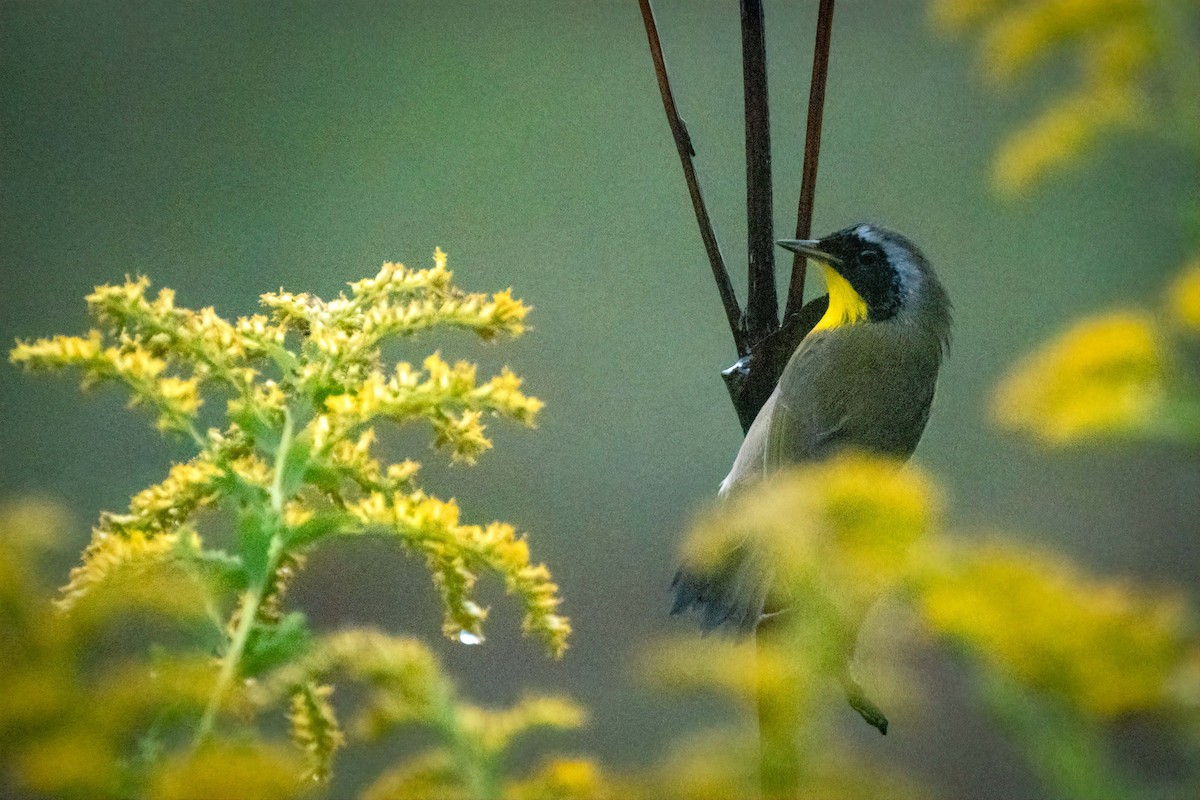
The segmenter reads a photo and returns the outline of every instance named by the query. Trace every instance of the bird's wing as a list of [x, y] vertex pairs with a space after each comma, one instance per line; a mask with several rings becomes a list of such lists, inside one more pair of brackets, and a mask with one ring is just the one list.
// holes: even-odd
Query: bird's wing
[[850, 447], [906, 459], [912, 453], [928, 420], [936, 380], [937, 364], [913, 363], [920, 358], [906, 342], [884, 329], [871, 331], [858, 330], [855, 337], [830, 334], [811, 337], [797, 350], [783, 372], [775, 396], [775, 403], [764, 420], [763, 441], [754, 445], [762, 449], [761, 472], [766, 475], [786, 466], [825, 458], [839, 448]]

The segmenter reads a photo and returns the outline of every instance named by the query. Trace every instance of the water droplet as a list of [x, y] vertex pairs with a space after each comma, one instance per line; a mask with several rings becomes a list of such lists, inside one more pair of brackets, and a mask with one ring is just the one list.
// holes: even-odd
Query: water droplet
[[477, 645], [483, 643], [483, 636], [464, 630], [458, 634], [458, 638], [461, 643], [467, 645]]

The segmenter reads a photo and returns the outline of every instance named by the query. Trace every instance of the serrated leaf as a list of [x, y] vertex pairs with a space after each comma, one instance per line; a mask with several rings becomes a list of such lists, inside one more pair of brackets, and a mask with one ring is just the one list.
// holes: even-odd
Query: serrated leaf
[[243, 510], [238, 518], [238, 541], [239, 553], [246, 583], [252, 586], [262, 586], [267, 579], [270, 543], [276, 523], [271, 512], [267, 509], [250, 507]]
[[283, 467], [280, 485], [284, 499], [292, 497], [303, 485], [311, 451], [310, 446], [302, 440], [293, 440], [287, 452]]
[[356, 520], [347, 513], [338, 511], [318, 513], [301, 525], [285, 528], [283, 535], [286, 547], [291, 550], [311, 544], [325, 537], [356, 525]]
[[296, 659], [308, 651], [312, 644], [312, 634], [308, 627], [305, 615], [300, 612], [291, 612], [274, 624], [257, 624], [250, 633], [241, 663], [243, 676], [254, 677]]
[[267, 452], [274, 452], [278, 447], [281, 437], [281, 432], [267, 416], [252, 406], [243, 406], [230, 415], [230, 419], [240, 427], [263, 450]]
[[204, 577], [218, 588], [237, 591], [247, 588], [247, 578], [243, 563], [241, 558], [222, 550], [208, 550], [190, 551], [181, 554], [181, 559], [193, 565]]

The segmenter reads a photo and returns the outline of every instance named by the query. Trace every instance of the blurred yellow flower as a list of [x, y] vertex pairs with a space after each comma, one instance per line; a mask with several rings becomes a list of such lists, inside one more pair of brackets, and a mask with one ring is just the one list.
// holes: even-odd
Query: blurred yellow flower
[[150, 795], [159, 800], [196, 800], [200, 798], [237, 798], [241, 800], [298, 800], [308, 794], [310, 787], [300, 783], [296, 776], [302, 772], [297, 756], [281, 746], [262, 743], [237, 742], [218, 742], [207, 745], [198, 751], [174, 758], [160, 768]]
[[1195, 80], [1190, 71], [1168, 70], [1168, 62], [1191, 63], [1191, 40], [1174, 32], [1178, 12], [1147, 0], [929, 0], [931, 24], [950, 35], [971, 32], [977, 36], [980, 71], [994, 85], [1008, 87], [1038, 64], [1048, 62], [1060, 69], [1063, 53], [1074, 57], [1076, 79], [1055, 82], [1063, 88], [1035, 118], [1011, 133], [998, 150], [993, 166], [993, 184], [1001, 194], [1012, 198], [1023, 194], [1048, 175], [1082, 159], [1104, 133], [1123, 128], [1165, 129], [1178, 121], [1170, 117], [1178, 108], [1194, 107]]
[[936, 508], [934, 487], [920, 473], [891, 460], [856, 454], [845, 454], [822, 464], [801, 467], [779, 474], [726, 502], [695, 526], [685, 548], [688, 557], [699, 565], [718, 565], [730, 550], [748, 545], [774, 573], [776, 586], [783, 592], [817, 587], [839, 606], [860, 607], [874, 599], [880, 591], [906, 574], [911, 546], [930, 528]]
[[1082, 576], [1067, 561], [1012, 545], [974, 543], [969, 547], [950, 551], [941, 569], [931, 572], [919, 593], [920, 606], [931, 629], [961, 644], [989, 664], [1027, 687], [1054, 693], [1092, 716], [1109, 717], [1135, 711], [1160, 709], [1178, 702], [1176, 680], [1191, 657], [1182, 604], [1173, 599], [1138, 593], [1125, 584]]
[[1083, 90], [1063, 97], [1005, 140], [996, 153], [993, 166], [993, 183], [1002, 195], [1013, 197], [1024, 193], [1051, 172], [1083, 157], [1098, 137], [1110, 127], [1135, 124], [1142, 112], [1137, 98], [1120, 86], [1103, 86]]
[[1027, 433], [1049, 444], [1064, 444], [1086, 436], [1126, 434], [1153, 430], [1161, 413], [1167, 378], [1167, 359], [1153, 320], [1144, 314], [1128, 311], [1085, 319], [1021, 361], [999, 386], [993, 405], [994, 416], [1001, 425]]
[[1170, 286], [1167, 296], [1167, 310], [1174, 324], [1180, 329], [1194, 336], [1200, 334], [1200, 256], [1192, 260]]

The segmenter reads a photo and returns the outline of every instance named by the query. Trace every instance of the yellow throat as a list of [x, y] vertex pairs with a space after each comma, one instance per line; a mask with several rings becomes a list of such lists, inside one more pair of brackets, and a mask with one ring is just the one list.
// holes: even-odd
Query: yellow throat
[[822, 264], [829, 296], [829, 308], [812, 330], [814, 332], [862, 322], [866, 320], [868, 315], [867, 303], [845, 278], [830, 266]]

